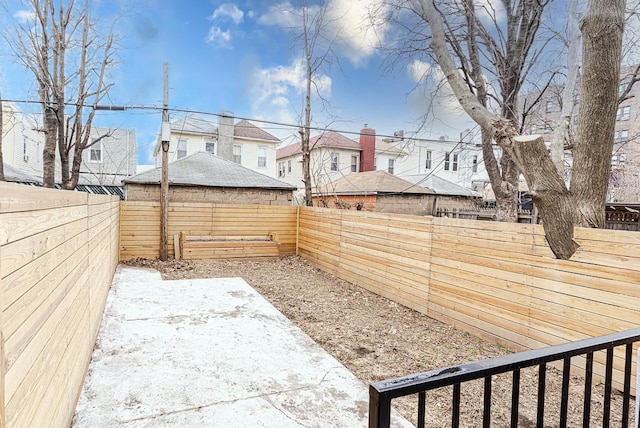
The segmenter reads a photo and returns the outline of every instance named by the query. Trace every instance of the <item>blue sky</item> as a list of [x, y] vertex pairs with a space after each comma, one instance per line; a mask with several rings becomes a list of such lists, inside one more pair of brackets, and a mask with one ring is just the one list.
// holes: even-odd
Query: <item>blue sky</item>
[[[298, 124], [303, 105], [302, 46], [296, 45], [289, 27], [295, 24], [297, 2], [249, 0], [230, 2], [207, 0], [184, 0], [104, 1], [92, 0], [91, 7], [101, 24], [107, 23], [125, 7], [126, 13], [115, 27], [120, 37], [119, 63], [110, 78], [115, 85], [106, 104], [133, 106], [162, 106], [163, 62], [169, 62], [170, 108], [217, 113], [223, 110], [233, 111], [236, 116], [287, 123]], [[390, 44], [392, 29], [384, 23], [374, 31], [365, 24], [369, 8], [381, 5], [382, 0], [329, 0], [330, 32], [342, 37], [335, 49], [339, 65], [324, 68], [320, 77], [323, 95], [331, 102], [328, 111], [314, 110], [314, 125], [356, 132], [366, 123], [380, 134], [392, 134], [395, 130], [416, 131], [420, 126], [420, 118], [427, 110], [428, 101], [416, 87], [417, 78], [428, 72], [428, 66], [418, 60], [397, 65], [392, 72], [385, 71], [380, 47]], [[136, 129], [139, 149], [138, 163], [151, 163], [150, 155], [161, 118], [159, 112], [133, 109], [125, 113], [99, 112], [94, 123], [98, 126], [116, 126]], [[4, 50], [0, 59], [0, 88], [5, 99], [36, 99], [33, 78], [18, 66]], [[438, 108], [438, 120], [432, 122], [421, 132], [421, 136], [435, 138], [443, 134], [454, 140], [470, 123], [460, 112], [445, 103]], [[296, 129], [256, 123], [289, 143]], [[19, 20], [28, 9], [17, 0], [9, 0], [10, 19]], [[171, 112], [174, 119], [186, 113]], [[25, 111], [30, 108], [19, 104]]]

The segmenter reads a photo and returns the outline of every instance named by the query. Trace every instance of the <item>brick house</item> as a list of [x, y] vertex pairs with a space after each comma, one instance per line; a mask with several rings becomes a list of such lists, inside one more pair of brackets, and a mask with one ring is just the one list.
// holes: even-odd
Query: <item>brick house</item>
[[[169, 185], [169, 201], [174, 202], [210, 202], [236, 204], [290, 205], [295, 187], [291, 185], [244, 167], [233, 162], [205, 152], [198, 152], [170, 163], [168, 167]], [[138, 174], [123, 181], [127, 200], [160, 201], [160, 189], [161, 167]]]

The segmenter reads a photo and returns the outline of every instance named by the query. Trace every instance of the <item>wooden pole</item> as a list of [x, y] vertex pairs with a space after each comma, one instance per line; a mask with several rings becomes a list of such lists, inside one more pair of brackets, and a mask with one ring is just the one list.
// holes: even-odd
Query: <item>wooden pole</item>
[[168, 63], [164, 63], [163, 72], [164, 70], [164, 86], [163, 109], [161, 135], [162, 155], [162, 167], [160, 204], [161, 212], [161, 231], [160, 260], [165, 261], [168, 259], [168, 212], [169, 194], [168, 171], [168, 154], [170, 138], [168, 106], [168, 70], [169, 68]]

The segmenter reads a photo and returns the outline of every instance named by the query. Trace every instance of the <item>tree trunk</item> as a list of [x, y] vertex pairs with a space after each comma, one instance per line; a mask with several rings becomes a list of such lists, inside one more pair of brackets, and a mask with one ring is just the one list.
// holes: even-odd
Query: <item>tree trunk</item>
[[567, 67], [568, 71], [566, 81], [562, 95], [562, 107], [560, 117], [555, 127], [553, 138], [550, 145], [550, 154], [553, 161], [559, 174], [564, 177], [565, 170], [564, 153], [565, 141], [568, 140], [570, 124], [575, 104], [575, 89], [577, 84], [579, 73], [579, 59], [580, 35], [576, 8], [578, 0], [570, 0], [568, 14], [569, 38], [567, 60]]
[[58, 123], [56, 115], [55, 109], [49, 105], [43, 105], [44, 113], [45, 137], [45, 142], [43, 150], [43, 186], [47, 188], [51, 188], [55, 187], [55, 154], [57, 135], [57, 127]]
[[574, 224], [577, 219], [576, 204], [572, 194], [568, 191], [550, 156], [547, 156], [547, 148], [541, 135], [513, 137], [513, 153], [523, 167], [523, 173], [529, 186], [529, 191], [537, 208], [544, 214], [543, 223], [546, 238], [550, 247], [558, 259], [569, 259], [578, 248], [578, 244], [573, 240]]
[[573, 152], [574, 167], [572, 172], [571, 189], [576, 197], [579, 216], [578, 224], [582, 226], [603, 228], [605, 224], [605, 209], [610, 173], [618, 97], [625, 4], [625, 0], [590, 0], [581, 24], [583, 39], [583, 73], [581, 83], [581, 102], [577, 136]]
[[303, 180], [305, 187], [305, 202], [306, 206], [313, 206], [310, 166], [310, 136], [311, 114], [311, 87], [313, 78], [312, 59], [312, 47], [308, 36], [309, 28], [309, 20], [307, 5], [303, 4], [303, 21], [304, 23], [303, 34], [306, 68], [306, 83], [305, 106], [305, 116], [302, 143], [302, 156]]

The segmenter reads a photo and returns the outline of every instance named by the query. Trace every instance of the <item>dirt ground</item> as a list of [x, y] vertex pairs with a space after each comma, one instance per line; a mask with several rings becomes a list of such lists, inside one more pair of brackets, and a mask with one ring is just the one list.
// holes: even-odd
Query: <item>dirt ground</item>
[[[213, 262], [166, 261], [136, 259], [126, 264], [156, 268], [165, 279], [213, 278], [218, 277], [241, 277], [285, 315], [366, 384], [382, 380], [503, 355], [511, 350], [481, 339], [339, 279], [314, 267], [300, 257], [288, 257], [278, 261], [248, 262], [217, 261]], [[511, 402], [511, 375], [502, 375], [492, 378], [492, 426], [510, 426]], [[524, 369], [521, 374], [519, 427], [535, 426], [537, 398], [537, 369]], [[482, 424], [483, 381], [475, 381], [462, 386], [461, 405], [461, 426], [477, 427]], [[450, 426], [451, 387], [427, 393], [426, 427]], [[554, 427], [559, 425], [559, 401], [562, 376], [560, 371], [551, 368], [547, 371], [545, 413], [545, 426]], [[568, 427], [582, 426], [583, 381], [580, 377], [571, 377]], [[417, 411], [417, 396], [394, 400], [394, 406], [408, 419], [416, 423]], [[591, 426], [602, 426], [602, 406], [603, 386], [593, 388]], [[622, 404], [621, 395], [615, 392], [612, 405], [612, 426], [619, 425]]]

